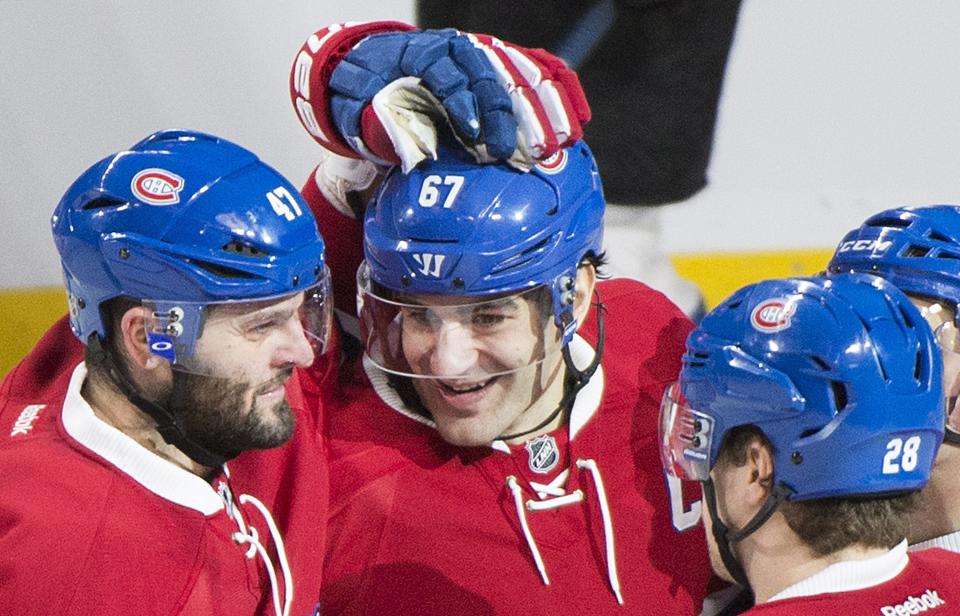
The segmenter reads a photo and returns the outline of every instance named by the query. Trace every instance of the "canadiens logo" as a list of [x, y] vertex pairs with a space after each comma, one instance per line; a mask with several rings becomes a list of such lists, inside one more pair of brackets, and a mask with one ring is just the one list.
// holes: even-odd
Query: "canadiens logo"
[[166, 170], [157, 168], [149, 168], [141, 171], [135, 175], [131, 183], [131, 190], [140, 200], [153, 205], [170, 205], [179, 203], [180, 199], [179, 194], [184, 187], [185, 182], [181, 177]]
[[564, 169], [568, 160], [566, 151], [562, 149], [538, 163], [537, 168], [546, 173], [552, 175], [558, 173]]
[[784, 298], [772, 298], [760, 302], [752, 311], [750, 317], [751, 325], [760, 332], [769, 333], [781, 331], [790, 327], [792, 317], [796, 310], [796, 304]]
[[529, 466], [532, 471], [540, 474], [544, 474], [548, 473], [557, 466], [560, 458], [560, 454], [555, 438], [549, 435], [543, 435], [532, 440], [526, 443], [526, 447], [528, 454], [528, 462]]

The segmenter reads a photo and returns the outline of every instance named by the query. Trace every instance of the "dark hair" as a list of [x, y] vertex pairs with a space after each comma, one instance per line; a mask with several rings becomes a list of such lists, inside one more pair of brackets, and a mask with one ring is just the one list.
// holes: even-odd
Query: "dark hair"
[[[888, 494], [836, 497], [793, 502], [789, 500], [781, 504], [780, 509], [788, 525], [811, 550], [814, 555], [820, 557], [828, 555], [855, 544], [871, 547], [890, 548], [904, 539], [908, 529], [908, 514], [917, 508], [919, 491]], [[727, 434], [718, 456], [717, 465], [725, 464], [743, 467], [747, 460], [747, 446], [756, 439], [764, 447], [772, 451], [774, 447], [760, 429], [752, 425], [736, 427]]]
[[141, 301], [123, 296], [119, 296], [106, 301], [100, 305], [101, 316], [107, 334], [96, 341], [92, 340], [98, 334], [92, 334], [86, 345], [84, 360], [90, 376], [107, 376], [112, 365], [127, 355], [123, 348], [121, 323], [123, 315], [129, 310], [140, 305]]

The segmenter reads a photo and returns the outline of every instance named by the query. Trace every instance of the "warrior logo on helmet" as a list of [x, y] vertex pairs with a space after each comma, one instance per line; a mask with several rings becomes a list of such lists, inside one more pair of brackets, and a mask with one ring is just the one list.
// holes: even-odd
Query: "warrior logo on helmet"
[[179, 193], [183, 190], [185, 183], [183, 178], [166, 170], [157, 168], [150, 168], [139, 172], [134, 177], [131, 183], [131, 190], [140, 200], [153, 205], [172, 205], [180, 202]]
[[751, 311], [750, 322], [755, 330], [765, 333], [772, 333], [784, 330], [790, 327], [792, 317], [796, 310], [796, 304], [784, 298], [771, 298], [761, 302]]

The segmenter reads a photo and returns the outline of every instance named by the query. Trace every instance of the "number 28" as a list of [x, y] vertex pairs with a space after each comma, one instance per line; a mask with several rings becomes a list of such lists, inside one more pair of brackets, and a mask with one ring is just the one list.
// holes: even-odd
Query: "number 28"
[[920, 436], [911, 436], [905, 440], [898, 438], [891, 439], [887, 444], [886, 449], [887, 451], [883, 459], [883, 474], [896, 474], [903, 471], [909, 472], [914, 470], [918, 463], [918, 452], [921, 442]]

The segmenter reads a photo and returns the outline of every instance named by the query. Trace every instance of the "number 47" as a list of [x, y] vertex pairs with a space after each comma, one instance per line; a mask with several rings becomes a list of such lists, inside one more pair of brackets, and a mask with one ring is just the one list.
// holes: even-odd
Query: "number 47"
[[441, 187], [450, 187], [442, 203], [442, 208], [451, 208], [464, 183], [464, 177], [457, 175], [449, 175], [445, 176], [433, 175], [428, 175], [423, 182], [419, 196], [418, 202], [421, 207], [432, 207], [439, 201], [441, 194]]

